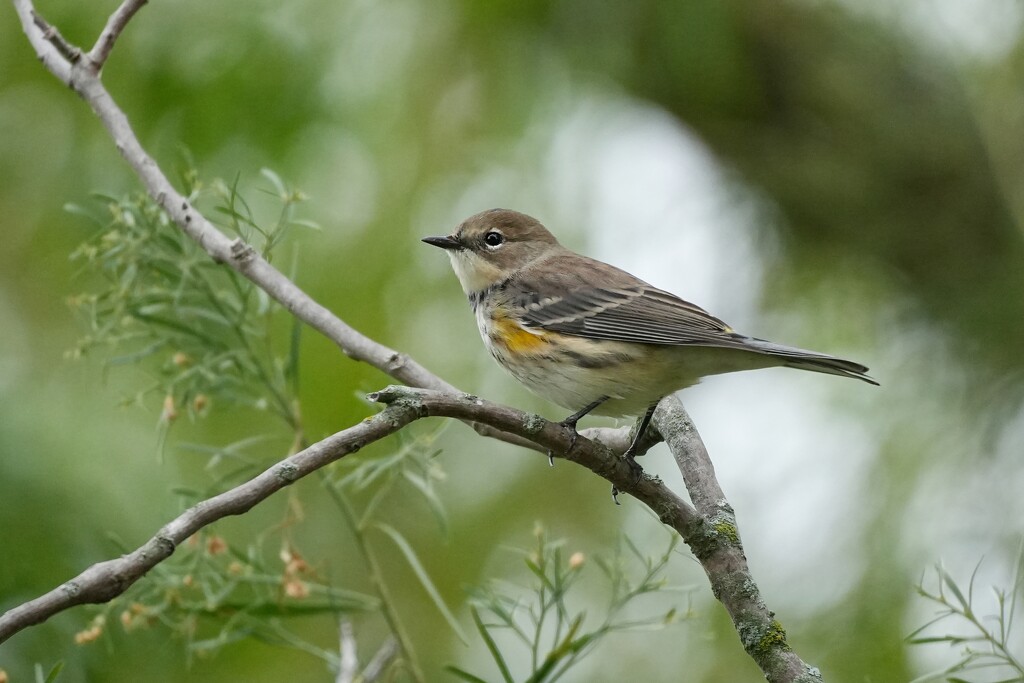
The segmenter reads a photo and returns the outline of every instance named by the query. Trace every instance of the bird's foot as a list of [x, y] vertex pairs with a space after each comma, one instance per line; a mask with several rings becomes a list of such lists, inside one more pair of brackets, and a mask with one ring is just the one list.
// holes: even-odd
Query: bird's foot
[[[639, 483], [644, 473], [642, 466], [636, 461], [632, 445], [622, 456], [636, 476], [632, 483], [635, 485]], [[613, 484], [611, 489], [611, 493], [613, 501], [616, 505], [621, 505], [617, 498], [620, 491], [617, 486]]]
[[623, 457], [633, 472], [635, 476], [633, 483], [635, 485], [639, 483], [644, 473], [642, 466], [636, 461], [635, 456], [630, 449], [624, 453]]
[[[568, 430], [569, 445], [565, 452], [568, 453], [573, 449], [579, 436], [577, 428], [577, 422], [597, 407], [607, 400], [608, 396], [603, 396], [579, 410], [558, 423], [565, 429]], [[548, 450], [549, 465], [553, 466], [553, 452]]]
[[[577, 428], [577, 423], [584, 415], [580, 413], [576, 413], [557, 423], [568, 432], [569, 445], [565, 452], [568, 453], [573, 449], [579, 436]], [[554, 452], [550, 449], [547, 453], [550, 466], [554, 467]]]
[[568, 419], [560, 422], [561, 427], [568, 432], [569, 445], [565, 452], [570, 452], [575, 445], [579, 435], [577, 428], [577, 424], [578, 420], [572, 420]]
[[[635, 475], [635, 479], [631, 484], [635, 485], [639, 483], [643, 475], [643, 469], [636, 461], [636, 455], [642, 455], [639, 451], [643, 436], [655, 412], [656, 404], [648, 407], [645, 413], [638, 422], [635, 435], [629, 446], [623, 454], [623, 457]], [[612, 487], [612, 496], [614, 504], [619, 505], [617, 497], [619, 490], [614, 484]]]

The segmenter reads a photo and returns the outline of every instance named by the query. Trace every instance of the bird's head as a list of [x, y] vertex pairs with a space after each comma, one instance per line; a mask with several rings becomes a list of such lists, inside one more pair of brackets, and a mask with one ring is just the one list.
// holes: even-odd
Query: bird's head
[[559, 246], [554, 236], [537, 220], [527, 215], [507, 209], [492, 209], [471, 216], [461, 223], [452, 235], [422, 238], [424, 242], [446, 250], [451, 260], [453, 268], [464, 290], [468, 294], [481, 291], [507, 278], [521, 268], [542, 257]]

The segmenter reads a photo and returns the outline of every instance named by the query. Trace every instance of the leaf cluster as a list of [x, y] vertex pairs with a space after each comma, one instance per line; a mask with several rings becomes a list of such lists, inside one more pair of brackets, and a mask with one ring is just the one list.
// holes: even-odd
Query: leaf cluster
[[[89, 217], [98, 227], [97, 232], [71, 255], [92, 276], [93, 288], [69, 299], [87, 330], [71, 353], [75, 358], [100, 349], [107, 351], [107, 368], [130, 365], [142, 368], [151, 380], [126, 401], [142, 403], [150, 394], [162, 397], [161, 424], [170, 425], [184, 411], [192, 417], [206, 415], [215, 401], [272, 411], [295, 429], [300, 421], [293, 399], [298, 392], [298, 324], [294, 322], [288, 352], [276, 356], [272, 338], [274, 314], [280, 310], [263, 291], [230, 269], [214, 262], [195, 242], [176, 227], [158, 204], [144, 194], [118, 198], [100, 195], [89, 206], [68, 206], [69, 211]], [[296, 208], [304, 196], [288, 188], [275, 173], [263, 171], [272, 188], [263, 192], [278, 208], [267, 225], [238, 190], [238, 183], [215, 181], [206, 188], [193, 170], [182, 173], [190, 203], [219, 217], [223, 228], [255, 246], [269, 259], [293, 226], [312, 224], [295, 218]]]
[[[678, 620], [681, 612], [675, 605], [649, 616], [631, 619], [626, 613], [641, 597], [681, 591], [679, 587], [669, 586], [663, 573], [676, 550], [678, 536], [672, 534], [663, 553], [653, 556], [646, 555], [627, 537], [623, 537], [615, 553], [609, 559], [596, 555], [591, 563], [581, 552], [566, 554], [566, 541], [549, 539], [545, 530], [537, 525], [535, 549], [522, 553], [531, 580], [526, 586], [495, 581], [476, 591], [471, 609], [474, 623], [505, 683], [516, 682], [512, 662], [529, 661], [529, 671], [521, 680], [525, 683], [555, 683], [576, 666], [608, 636], [625, 631], [660, 629]], [[599, 619], [589, 620], [585, 609], [575, 607], [571, 595], [578, 594], [586, 566], [596, 564], [607, 585], [609, 598]], [[465, 682], [482, 683], [486, 679], [454, 666], [448, 669]], [[498, 644], [499, 634], [512, 635], [509, 644]], [[684, 591], [688, 602], [682, 615], [690, 616], [689, 591]], [[511, 656], [517, 649], [525, 652], [525, 656]]]
[[[919, 595], [938, 606], [937, 615], [908, 636], [908, 642], [917, 645], [943, 643], [960, 650], [960, 658], [950, 666], [915, 679], [914, 683], [944, 680], [950, 683], [973, 683], [965, 675], [985, 675], [984, 680], [994, 683], [1024, 683], [1024, 665], [1018, 655], [1011, 648], [1015, 611], [1020, 595], [1024, 557], [1023, 543], [1015, 564], [1011, 588], [992, 587], [998, 608], [994, 615], [980, 615], [975, 608], [975, 580], [980, 564], [976, 566], [965, 591], [940, 563], [935, 568], [937, 587], [933, 589], [926, 588], [922, 579], [917, 588]], [[955, 625], [958, 631], [928, 635], [939, 623]]]

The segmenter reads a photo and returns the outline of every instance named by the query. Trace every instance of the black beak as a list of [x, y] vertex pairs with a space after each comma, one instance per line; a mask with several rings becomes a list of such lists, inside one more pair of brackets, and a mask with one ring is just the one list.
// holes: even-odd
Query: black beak
[[447, 250], [458, 250], [464, 248], [460, 241], [450, 236], [433, 236], [422, 238], [422, 241], [428, 244]]

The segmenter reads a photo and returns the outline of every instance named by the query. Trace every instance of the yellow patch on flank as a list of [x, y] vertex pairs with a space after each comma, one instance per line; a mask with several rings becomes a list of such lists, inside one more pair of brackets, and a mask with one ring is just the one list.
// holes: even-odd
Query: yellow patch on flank
[[535, 332], [525, 329], [509, 317], [494, 318], [494, 329], [493, 338], [510, 352], [517, 353], [527, 353], [539, 350], [549, 343], [542, 332]]

